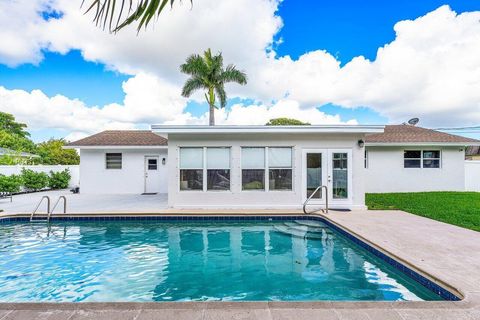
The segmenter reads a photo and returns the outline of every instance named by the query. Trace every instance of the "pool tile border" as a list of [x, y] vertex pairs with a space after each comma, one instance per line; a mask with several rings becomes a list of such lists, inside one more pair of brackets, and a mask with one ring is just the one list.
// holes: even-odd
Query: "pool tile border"
[[[322, 216], [312, 215], [213, 215], [148, 215], [144, 214], [140, 215], [120, 215], [95, 215], [87, 216], [81, 215], [75, 216], [71, 215], [67, 216], [52, 216], [50, 221], [165, 221], [163, 222], [191, 221], [264, 221], [312, 220], [324, 223], [332, 229], [341, 234], [353, 242], [403, 273], [426, 288], [448, 301], [459, 301], [463, 299], [404, 264], [398, 261], [347, 231]], [[29, 217], [23, 216], [15, 217], [0, 217], [0, 224], [4, 224], [12, 222], [29, 222]], [[45, 219], [35, 219], [35, 221], [41, 222]]]

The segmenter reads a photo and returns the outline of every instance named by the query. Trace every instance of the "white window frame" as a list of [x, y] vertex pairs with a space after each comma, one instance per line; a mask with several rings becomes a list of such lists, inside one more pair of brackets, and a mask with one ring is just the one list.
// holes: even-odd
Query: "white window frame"
[[369, 156], [368, 158], [369, 154], [368, 151], [365, 147], [364, 156], [364, 168], [367, 169], [369, 168]]
[[[181, 192], [207, 192], [211, 193], [220, 192], [231, 192], [232, 186], [232, 146], [179, 146], [177, 152], [178, 156], [177, 163], [177, 169], [178, 177], [177, 175], [178, 191]], [[208, 176], [207, 171], [207, 148], [229, 148], [229, 160], [230, 180], [230, 186], [228, 190], [208, 190], [207, 181]], [[203, 178], [202, 186], [202, 190], [181, 190], [180, 185], [180, 171], [183, 168], [180, 168], [180, 148], [195, 148], [202, 149], [203, 163], [203, 167], [198, 169], [191, 169], [194, 170], [202, 170], [202, 180]]]
[[[428, 148], [426, 149], [405, 149], [403, 150], [403, 154], [407, 151], [420, 151], [420, 158], [407, 158], [403, 157], [403, 168], [406, 169], [438, 169], [442, 168], [442, 149]], [[405, 160], [420, 160], [420, 167], [405, 167]], [[424, 159], [427, 160], [438, 160], [439, 162], [439, 166], [437, 167], [424, 167]], [[424, 152], [428, 152], [429, 151], [438, 151], [439, 153], [439, 158], [425, 158], [424, 156]]]
[[[122, 170], [123, 168], [123, 153], [121, 152], [106, 152], [105, 155], [104, 159], [105, 161], [105, 170]], [[109, 168], [107, 164], [108, 163], [107, 159], [107, 155], [109, 154], [120, 154], [120, 168]]]
[[[240, 149], [240, 186], [241, 192], [293, 192], [295, 187], [295, 183], [294, 158], [295, 150], [293, 146], [241, 146]], [[241, 152], [243, 148], [263, 148], [265, 153], [264, 162], [264, 189], [260, 189], [244, 190], [243, 187], [243, 173], [242, 152]], [[292, 188], [287, 190], [283, 190], [279, 189], [270, 190], [269, 183], [269, 169], [281, 169], [292, 170]], [[291, 168], [286, 168], [270, 167], [269, 164], [269, 148], [291, 148]], [[248, 168], [244, 170], [249, 170]]]

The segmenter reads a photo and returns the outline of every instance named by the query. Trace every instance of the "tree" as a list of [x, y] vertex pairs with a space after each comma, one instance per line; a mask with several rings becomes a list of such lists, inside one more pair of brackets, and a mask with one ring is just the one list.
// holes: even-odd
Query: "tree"
[[26, 129], [27, 125], [23, 123], [16, 122], [15, 117], [11, 114], [3, 112], [0, 111], [0, 130], [4, 131], [11, 134], [16, 135], [23, 138], [29, 137], [30, 135], [31, 134], [24, 130]]
[[265, 124], [268, 126], [274, 126], [293, 125], [310, 125], [310, 123], [303, 122], [299, 120], [290, 118], [282, 117], [281, 118], [277, 118], [271, 119]]
[[[87, 1], [89, 4], [85, 12], [95, 11], [94, 21], [96, 25], [104, 28], [104, 30], [107, 26], [110, 32], [116, 32], [128, 25], [138, 21], [137, 31], [140, 31], [142, 27], [146, 28], [150, 21], [156, 16], [158, 17], [168, 4], [173, 7], [175, 0], [138, 0], [135, 8], [133, 5], [133, 0], [82, 0], [82, 7]], [[193, 0], [189, 1], [193, 6]]]
[[63, 147], [67, 142], [63, 139], [53, 139], [37, 144], [37, 153], [41, 158], [41, 164], [53, 164], [70, 165], [74, 165], [79, 164], [80, 158], [77, 152], [73, 149], [63, 149]]
[[226, 107], [227, 97], [224, 87], [225, 83], [234, 82], [243, 85], [247, 84], [247, 77], [245, 73], [236, 69], [234, 65], [230, 64], [224, 70], [223, 63], [223, 58], [221, 52], [213, 57], [210, 49], [205, 51], [203, 56], [195, 54], [187, 58], [186, 62], [180, 66], [180, 71], [191, 76], [185, 83], [182, 90], [182, 96], [189, 97], [197, 90], [202, 89], [206, 90], [205, 97], [209, 107], [209, 125], [215, 125], [214, 114], [214, 109], [217, 108], [215, 103], [217, 98], [220, 102], [220, 108]]
[[35, 143], [28, 138], [20, 136], [21, 135], [14, 134], [5, 130], [0, 129], [0, 147], [8, 149], [19, 152], [25, 152], [34, 153], [36, 149]]

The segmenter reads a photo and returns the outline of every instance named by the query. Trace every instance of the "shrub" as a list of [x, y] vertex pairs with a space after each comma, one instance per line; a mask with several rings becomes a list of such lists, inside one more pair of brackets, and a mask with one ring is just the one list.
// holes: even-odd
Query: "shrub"
[[50, 175], [48, 183], [48, 186], [53, 189], [64, 189], [68, 187], [71, 177], [71, 175], [68, 169], [58, 172], [56, 172], [50, 171]]
[[22, 184], [22, 180], [20, 176], [16, 175], [12, 175], [8, 176], [0, 174], [0, 192], [6, 192], [15, 193], [20, 191]]
[[24, 187], [29, 190], [38, 190], [43, 189], [47, 187], [49, 182], [49, 177], [46, 173], [40, 172], [36, 172], [32, 170], [28, 169], [22, 169], [21, 175]]

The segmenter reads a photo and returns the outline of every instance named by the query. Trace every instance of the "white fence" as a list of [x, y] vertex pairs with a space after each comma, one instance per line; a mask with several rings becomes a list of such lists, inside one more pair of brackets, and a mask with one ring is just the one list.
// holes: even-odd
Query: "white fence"
[[465, 189], [468, 191], [475, 191], [480, 192], [480, 161], [476, 161], [470, 160], [469, 161], [465, 161]]
[[49, 173], [50, 171], [57, 172], [65, 170], [67, 168], [69, 169], [71, 176], [69, 187], [79, 186], [80, 175], [79, 172], [79, 165], [0, 165], [0, 174], [6, 175], [19, 174], [21, 173], [22, 168], [30, 169], [36, 172], [42, 172]]

